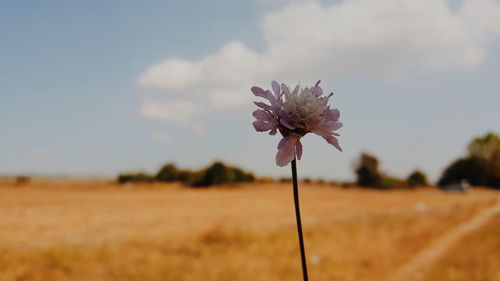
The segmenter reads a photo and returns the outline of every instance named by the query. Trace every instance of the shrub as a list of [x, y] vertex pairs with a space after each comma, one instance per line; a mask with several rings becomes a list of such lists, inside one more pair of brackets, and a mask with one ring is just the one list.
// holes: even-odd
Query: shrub
[[410, 187], [421, 186], [427, 186], [429, 185], [426, 174], [419, 170], [416, 170], [410, 174], [407, 178], [406, 180], [406, 184]]
[[309, 184], [313, 182], [314, 181], [310, 178], [307, 177], [303, 179], [302, 178], [302, 182], [306, 184]]
[[466, 180], [473, 185], [479, 185], [500, 188], [500, 136], [494, 133], [488, 133], [483, 136], [473, 139], [468, 146], [468, 155], [453, 162], [445, 169], [438, 182], [438, 185], [442, 186], [462, 180]]
[[277, 180], [281, 183], [288, 183], [292, 182], [292, 178], [288, 177], [282, 177]]
[[186, 170], [179, 170], [177, 176], [177, 180], [187, 185], [191, 184], [191, 183], [194, 179], [194, 174], [192, 171]]
[[178, 168], [172, 163], [167, 163], [153, 176], [142, 172], [138, 173], [120, 174], [118, 177], [118, 183], [137, 182], [152, 182], [156, 181], [163, 182], [182, 182], [183, 184], [195, 187], [206, 187], [214, 185], [218, 185], [227, 183], [250, 182], [255, 181], [255, 177], [252, 173], [246, 172], [241, 169], [236, 167], [228, 166], [221, 162], [215, 162], [209, 166], [198, 171], [183, 170]]
[[120, 174], [118, 177], [118, 182], [122, 184], [125, 183], [133, 182], [140, 183], [149, 183], [154, 182], [155, 178], [153, 176], [143, 172], [140, 172], [136, 173]]
[[403, 188], [404, 188], [408, 185], [406, 185], [406, 181], [395, 177], [386, 175], [382, 175], [379, 184], [374, 187], [376, 187], [384, 189]]
[[472, 185], [481, 185], [486, 186], [490, 184], [490, 176], [488, 172], [487, 162], [483, 159], [476, 157], [465, 157], [455, 161], [446, 168], [438, 182], [438, 186], [443, 186], [449, 184], [451, 184], [464, 179], [468, 181]]
[[25, 184], [30, 182], [31, 181], [30, 177], [26, 176], [17, 176], [15, 179], [15, 183], [18, 184]]
[[229, 181], [228, 169], [222, 162], [217, 162], [205, 169], [200, 178], [195, 182], [192, 185], [196, 187], [204, 187], [213, 185], [222, 184]]
[[181, 182], [184, 184], [189, 185], [195, 180], [196, 172], [188, 170], [184, 170], [177, 168], [175, 164], [171, 163], [167, 163], [159, 170], [155, 177], [156, 180], [162, 182]]
[[156, 180], [162, 182], [171, 182], [178, 181], [179, 179], [179, 172], [180, 172], [177, 168], [174, 163], [169, 163], [165, 165], [158, 171], [158, 172], [155, 177]]
[[193, 177], [193, 181], [189, 184], [194, 187], [206, 187], [214, 185], [219, 185], [228, 183], [251, 182], [255, 181], [255, 177], [253, 174], [245, 172], [239, 168], [228, 166], [221, 162], [215, 162], [203, 170], [197, 172]]
[[350, 188], [360, 186], [357, 183], [348, 181], [344, 181], [346, 182], [341, 182], [340, 185], [342, 188]]
[[473, 157], [477, 157], [485, 160], [490, 163], [494, 163], [495, 162], [498, 166], [500, 159], [500, 137], [494, 133], [490, 132], [482, 137], [478, 137], [474, 139], [470, 142], [468, 146], [468, 150], [469, 156]]
[[245, 172], [242, 170], [238, 168], [234, 167], [230, 167], [229, 170], [230, 174], [232, 174], [233, 175], [229, 177], [232, 178], [233, 178], [234, 182], [251, 182], [255, 181], [255, 177], [253, 174]]
[[367, 153], [362, 153], [358, 162], [356, 165], [355, 170], [357, 177], [357, 184], [361, 186], [370, 187], [376, 187], [381, 185], [382, 176], [378, 169], [379, 162], [376, 157]]
[[265, 177], [260, 177], [256, 179], [257, 182], [262, 183], [274, 183], [275, 181], [276, 180], [272, 177], [268, 176], [263, 176]]

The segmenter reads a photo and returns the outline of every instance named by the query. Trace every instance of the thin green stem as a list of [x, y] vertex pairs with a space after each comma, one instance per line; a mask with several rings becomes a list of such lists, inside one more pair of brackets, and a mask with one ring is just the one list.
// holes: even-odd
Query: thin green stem
[[303, 274], [303, 280], [308, 281], [307, 265], [306, 260], [304, 245], [302, 229], [300, 213], [299, 201], [298, 186], [297, 173], [296, 162], [295, 158], [291, 163], [292, 173], [293, 193], [294, 197], [295, 211], [296, 216], [297, 226], [299, 241], [301, 255], [301, 259]]

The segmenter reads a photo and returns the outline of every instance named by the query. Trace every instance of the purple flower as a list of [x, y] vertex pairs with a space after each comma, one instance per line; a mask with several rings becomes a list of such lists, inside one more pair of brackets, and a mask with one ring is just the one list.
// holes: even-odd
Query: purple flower
[[342, 123], [338, 121], [341, 113], [336, 109], [331, 109], [327, 102], [332, 95], [324, 96], [318, 81], [314, 87], [301, 89], [298, 84], [292, 91], [287, 85], [283, 84], [279, 85], [276, 81], [272, 81], [272, 92], [269, 90], [264, 90], [258, 87], [252, 87], [251, 90], [254, 95], [266, 99], [269, 103], [259, 102], [254, 102], [259, 109], [253, 112], [253, 116], [257, 119], [253, 123], [254, 128], [259, 132], [269, 131], [269, 135], [274, 135], [279, 131], [283, 137], [278, 145], [278, 152], [276, 156], [276, 162], [278, 166], [285, 166], [293, 160], [295, 156], [300, 160], [302, 153], [302, 145], [299, 139], [308, 133], [314, 133], [324, 138], [328, 143], [332, 145], [340, 151], [342, 151], [337, 138], [338, 134], [333, 132], [342, 127]]

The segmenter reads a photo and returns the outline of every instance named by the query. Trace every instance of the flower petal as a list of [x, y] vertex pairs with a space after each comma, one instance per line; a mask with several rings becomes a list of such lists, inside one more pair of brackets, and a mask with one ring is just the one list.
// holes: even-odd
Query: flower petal
[[290, 89], [286, 84], [282, 83], [281, 85], [281, 89], [284, 91], [286, 91], [290, 93]]
[[255, 105], [263, 109], [268, 110], [272, 110], [272, 107], [271, 106], [266, 104], [262, 102], [254, 102]]
[[279, 97], [281, 93], [281, 89], [280, 86], [276, 81], [272, 81], [272, 88], [276, 98], [280, 98]]
[[272, 113], [271, 115], [269, 112], [262, 110], [257, 110], [253, 112], [253, 116], [258, 120], [270, 122], [276, 121], [274, 117], [273, 119]]
[[330, 144], [340, 151], [342, 151], [342, 149], [339, 145], [338, 140], [335, 136], [331, 135], [323, 135], [322, 137]]
[[299, 139], [296, 144], [295, 147], [296, 151], [297, 159], [300, 160], [302, 155], [302, 145], [300, 141], [300, 139]]
[[295, 129], [295, 127], [289, 124], [285, 119], [281, 118], [279, 119], [281, 120], [279, 120], [282, 125], [291, 130]]
[[335, 131], [341, 128], [344, 125], [340, 122], [336, 121], [329, 121], [325, 123], [325, 128], [329, 131]]
[[281, 167], [285, 166], [292, 161], [295, 157], [295, 146], [299, 138], [295, 136], [290, 136], [281, 140], [278, 146], [278, 152], [276, 156], [276, 164]]
[[267, 122], [258, 120], [252, 123], [257, 132], [262, 132], [267, 131], [272, 129], [275, 128], [275, 125], [272, 123]]
[[338, 109], [329, 109], [325, 115], [325, 117], [327, 120], [336, 121], [340, 118], [340, 113]]
[[290, 123], [292, 119], [292, 118], [287, 112], [283, 111], [281, 111], [279, 115], [279, 119], [281, 124], [287, 128], [292, 130], [295, 129], [295, 126], [291, 125]]
[[267, 94], [266, 91], [259, 87], [258, 87], [255, 86], [251, 88], [252, 93], [256, 96], [263, 97], [263, 98], [267, 98]]
[[254, 94], [256, 96], [261, 97], [268, 100], [270, 102], [271, 106], [278, 108], [279, 106], [277, 98], [268, 90], [263, 90], [262, 88], [258, 87], [252, 87], [251, 90]]
[[314, 87], [312, 87], [312, 94], [318, 97], [322, 95], [323, 94], [323, 90], [322, 89], [319, 85], [319, 84], [321, 81], [322, 80], [318, 81]]
[[288, 138], [282, 138], [278, 144], [277, 148], [278, 148], [279, 151], [282, 147], [284, 147], [288, 141]]
[[286, 98], [284, 99], [289, 99], [291, 95], [290, 88], [286, 85], [283, 83], [281, 85], [282, 95]]

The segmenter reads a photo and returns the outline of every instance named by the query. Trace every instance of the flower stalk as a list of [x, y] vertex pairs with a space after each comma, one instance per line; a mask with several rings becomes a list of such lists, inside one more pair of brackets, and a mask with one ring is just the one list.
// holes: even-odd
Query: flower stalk
[[308, 281], [308, 277], [307, 266], [303, 236], [301, 220], [300, 211], [299, 199], [298, 188], [297, 171], [296, 164], [296, 159], [294, 158], [291, 163], [292, 175], [293, 192], [296, 218], [299, 243], [301, 256], [301, 260], [303, 275], [303, 280]]

